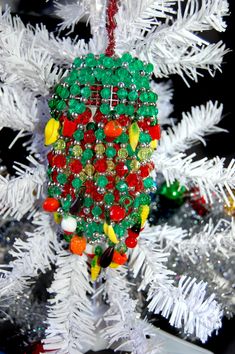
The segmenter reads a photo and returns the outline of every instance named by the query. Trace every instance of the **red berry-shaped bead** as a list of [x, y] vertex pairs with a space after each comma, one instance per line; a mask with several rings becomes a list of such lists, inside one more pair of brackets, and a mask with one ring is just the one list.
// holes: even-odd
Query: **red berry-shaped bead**
[[73, 173], [77, 174], [81, 172], [83, 167], [81, 162], [78, 160], [73, 160], [70, 164], [70, 168]]
[[63, 127], [62, 132], [63, 136], [69, 137], [73, 137], [72, 136], [75, 131], [77, 126], [76, 123], [76, 122], [68, 120], [66, 117], [63, 122]]
[[125, 216], [125, 209], [118, 205], [115, 205], [110, 208], [110, 219], [117, 222], [122, 220]]
[[125, 176], [128, 172], [128, 168], [125, 164], [124, 162], [119, 162], [116, 166], [116, 174], [120, 177], [121, 177]]
[[47, 212], [53, 212], [57, 211], [57, 210], [60, 206], [60, 204], [58, 200], [54, 198], [48, 198], [44, 201], [43, 205], [43, 209]]
[[84, 134], [84, 141], [85, 143], [89, 143], [91, 144], [95, 142], [96, 140], [95, 134], [93, 130], [91, 129], [89, 130], [87, 130]]
[[130, 236], [126, 238], [125, 243], [128, 248], [135, 248], [137, 244], [137, 239], [134, 237], [130, 237]]
[[117, 121], [116, 120], [112, 120], [107, 123], [104, 128], [104, 132], [107, 137], [115, 138], [121, 135], [122, 133], [122, 128], [121, 124]]
[[105, 158], [103, 158], [98, 160], [94, 163], [94, 165], [95, 169], [99, 172], [101, 172], [101, 173], [106, 171], [107, 169], [107, 163]]
[[53, 159], [53, 165], [59, 168], [63, 168], [66, 164], [66, 157], [64, 155], [58, 154], [60, 155], [55, 155]]

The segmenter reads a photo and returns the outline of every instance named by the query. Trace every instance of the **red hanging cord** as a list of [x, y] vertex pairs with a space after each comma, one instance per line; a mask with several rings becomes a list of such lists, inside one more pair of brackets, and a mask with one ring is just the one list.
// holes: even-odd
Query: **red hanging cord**
[[107, 10], [106, 17], [107, 15], [106, 26], [108, 37], [108, 45], [106, 49], [106, 55], [111, 56], [115, 55], [114, 54], [115, 44], [115, 38], [114, 33], [116, 26], [116, 22], [114, 18], [114, 17], [117, 12], [118, 8], [117, 4], [117, 0], [108, 0], [108, 5]]

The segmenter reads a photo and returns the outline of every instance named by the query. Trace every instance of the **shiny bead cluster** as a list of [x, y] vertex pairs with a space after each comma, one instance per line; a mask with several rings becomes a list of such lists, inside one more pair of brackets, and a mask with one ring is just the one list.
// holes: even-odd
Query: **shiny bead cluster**
[[[47, 145], [53, 144], [53, 148], [48, 155], [49, 166], [48, 171], [49, 183], [47, 200], [43, 203], [46, 211], [56, 212], [65, 234], [65, 238], [70, 244], [71, 251], [75, 253], [73, 245], [83, 240], [80, 255], [86, 248], [86, 242], [95, 245], [100, 244], [101, 251], [93, 251], [98, 260], [110, 248], [109, 257], [118, 259], [118, 255], [124, 255], [128, 247], [133, 248], [137, 243], [137, 237], [147, 217], [150, 200], [148, 193], [155, 189], [154, 180], [149, 175], [154, 167], [151, 157], [160, 137], [160, 130], [157, 121], [157, 95], [150, 90], [149, 79], [153, 68], [151, 64], [145, 64], [138, 59], [132, 57], [129, 53], [125, 53], [121, 58], [89, 54], [74, 60], [73, 68], [69, 73], [55, 89], [55, 94], [49, 102], [52, 117], [46, 126], [45, 135], [45, 141]], [[101, 248], [106, 244], [110, 247], [104, 253]]]

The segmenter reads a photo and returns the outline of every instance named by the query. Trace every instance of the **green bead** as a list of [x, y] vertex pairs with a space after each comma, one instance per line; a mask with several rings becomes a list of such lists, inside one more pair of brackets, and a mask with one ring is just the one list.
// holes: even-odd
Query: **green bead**
[[86, 130], [96, 130], [97, 126], [95, 122], [89, 122], [86, 127]]
[[102, 113], [106, 115], [110, 113], [110, 106], [107, 104], [101, 104], [100, 109], [101, 113]]
[[109, 158], [113, 158], [116, 154], [116, 149], [113, 147], [107, 147], [106, 152], [105, 152], [107, 157]]
[[128, 190], [128, 186], [125, 182], [121, 181], [119, 181], [116, 185], [116, 189], [121, 192], [126, 192]]
[[78, 102], [80, 102], [75, 99], [70, 99], [68, 103], [69, 108], [75, 108], [77, 104]]
[[132, 60], [132, 55], [129, 53], [124, 53], [121, 58], [121, 61], [124, 62], [130, 63]]
[[106, 136], [103, 129], [100, 128], [96, 130], [98, 131], [95, 132], [95, 137], [96, 135], [97, 140], [103, 141]]
[[62, 200], [62, 209], [66, 212], [68, 212], [71, 206], [71, 201], [68, 199], [64, 199], [66, 200]]
[[151, 201], [151, 197], [147, 194], [143, 193], [141, 193], [138, 197], [141, 205], [150, 205]]
[[108, 179], [104, 176], [99, 176], [97, 179], [97, 185], [102, 188], [104, 188], [108, 183]]
[[125, 243], [121, 243], [121, 242], [116, 246], [116, 250], [121, 254], [123, 254], [127, 252], [127, 247]]
[[142, 78], [141, 82], [143, 87], [147, 89], [151, 88], [150, 87], [149, 79], [146, 77], [142, 77]]
[[75, 112], [76, 113], [80, 114], [85, 112], [86, 108], [85, 104], [82, 102], [78, 103], [77, 104], [74, 108]]
[[107, 203], [109, 205], [113, 204], [114, 200], [115, 199], [113, 194], [109, 193], [107, 193], [106, 195], [105, 193], [104, 199], [105, 203]]
[[128, 98], [130, 101], [134, 101], [138, 99], [138, 95], [137, 91], [131, 91], [130, 93], [129, 91]]
[[125, 104], [121, 103], [122, 104], [118, 104], [115, 108], [117, 113], [120, 114], [120, 115], [125, 113]]
[[102, 247], [98, 245], [97, 247], [96, 245], [95, 251], [95, 255], [100, 256], [101, 256], [103, 252], [103, 248]]
[[128, 155], [131, 157], [135, 155], [135, 153], [132, 149], [131, 145], [129, 143], [126, 148], [127, 148]]
[[125, 144], [129, 141], [129, 137], [128, 134], [124, 133], [123, 133], [118, 137], [118, 141], [123, 144]]
[[103, 65], [107, 68], [112, 68], [114, 66], [114, 62], [112, 58], [110, 57], [105, 57], [103, 60]]
[[179, 182], [177, 181], [176, 181], [169, 186], [167, 186], [165, 182], [162, 187], [160, 189], [159, 194], [163, 195], [167, 198], [173, 200], [175, 200], [179, 202], [183, 201], [184, 194], [186, 190], [187, 189], [183, 186], [180, 186]]
[[81, 141], [84, 137], [84, 132], [81, 130], [77, 130], [73, 135], [74, 139], [77, 141]]
[[153, 64], [149, 63], [146, 65], [145, 65], [144, 69], [146, 73], [150, 74], [151, 73], [153, 72], [154, 68]]
[[117, 74], [118, 76], [121, 80], [125, 80], [123, 79], [126, 78], [129, 74], [127, 70], [123, 68], [119, 68], [118, 70], [117, 68]]
[[142, 143], [150, 143], [152, 140], [151, 136], [147, 133], [143, 132], [141, 132], [139, 138], [139, 142]]
[[142, 92], [139, 97], [140, 101], [144, 102], [148, 102], [149, 96], [147, 92]]
[[55, 99], [50, 99], [48, 102], [48, 104], [49, 108], [54, 109], [55, 109], [57, 104], [57, 100]]
[[103, 98], [107, 99], [111, 97], [111, 92], [110, 88], [103, 88], [100, 93], [102, 98]]
[[153, 187], [154, 183], [154, 182], [152, 178], [153, 177], [148, 177], [144, 179], [143, 183], [145, 188], [149, 188]]
[[158, 98], [158, 95], [155, 93], [151, 91], [148, 93], [149, 97], [149, 102], [156, 102]]
[[142, 70], [144, 66], [143, 62], [141, 60], [137, 59], [136, 61], [135, 59], [134, 66], [136, 70]]
[[93, 199], [89, 197], [86, 197], [84, 201], [84, 206], [88, 208], [90, 208], [94, 203]]
[[86, 98], [89, 98], [91, 95], [91, 89], [88, 87], [83, 87], [81, 90], [81, 95]]
[[66, 108], [66, 104], [65, 101], [62, 100], [58, 101], [58, 102], [56, 106], [56, 109], [59, 111], [61, 111], [65, 109]]
[[145, 111], [145, 107], [144, 106], [140, 106], [138, 110], [137, 109], [137, 113], [141, 116], [144, 116]]
[[117, 95], [119, 98], [120, 99], [125, 99], [126, 98], [128, 93], [127, 92], [125, 89], [121, 89], [117, 91]]
[[59, 96], [64, 99], [68, 98], [70, 94], [68, 89], [66, 87], [62, 87], [60, 91]]
[[80, 87], [76, 84], [75, 84], [71, 86], [70, 89], [70, 93], [73, 95], [80, 95], [81, 92]]
[[74, 178], [72, 182], [72, 186], [76, 189], [78, 189], [82, 186], [82, 182], [80, 178]]
[[65, 174], [61, 173], [59, 175], [58, 173], [57, 180], [60, 184], [65, 184], [67, 182], [67, 178]]
[[80, 67], [83, 62], [83, 59], [82, 59], [78, 57], [74, 59], [73, 64], [76, 68]]
[[93, 216], [98, 216], [102, 214], [102, 210], [101, 207], [97, 206], [95, 206], [94, 208], [93, 206], [92, 212]]
[[77, 226], [76, 231], [76, 233], [78, 236], [82, 236], [84, 232], [84, 228], [82, 224], [78, 223]]
[[114, 230], [118, 237], [121, 237], [125, 235], [126, 231], [126, 229], [124, 229], [121, 225], [117, 224], [115, 224], [114, 229]]
[[128, 208], [132, 205], [133, 201], [131, 197], [127, 195], [123, 196], [120, 198], [120, 204], [124, 206], [126, 208]]
[[86, 65], [90, 67], [91, 67], [95, 66], [97, 62], [94, 56], [94, 54], [90, 53], [89, 53], [86, 58], [85, 61]]
[[83, 156], [82, 157], [86, 160], [90, 160], [92, 158], [93, 154], [94, 154], [92, 149], [87, 149], [83, 151]]
[[73, 236], [74, 235], [68, 235], [64, 234], [63, 236], [66, 242], [70, 242]]
[[134, 106], [130, 105], [127, 105], [126, 108], [126, 114], [130, 116], [134, 114], [135, 109]]

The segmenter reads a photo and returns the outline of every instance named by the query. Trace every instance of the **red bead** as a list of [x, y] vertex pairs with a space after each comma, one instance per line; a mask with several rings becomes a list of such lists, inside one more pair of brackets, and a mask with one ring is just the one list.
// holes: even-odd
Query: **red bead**
[[115, 180], [114, 176], [106, 176], [108, 180], [108, 184], [106, 186], [107, 189], [113, 189], [115, 186]]
[[70, 168], [73, 173], [77, 174], [81, 172], [83, 167], [81, 162], [78, 160], [72, 160], [74, 161], [70, 162]]
[[128, 236], [131, 238], [137, 238], [139, 235], [139, 233], [136, 233], [134, 232], [130, 229], [128, 229]]
[[104, 195], [99, 193], [96, 191], [95, 190], [92, 194], [93, 199], [98, 202], [102, 201], [104, 197]]
[[129, 187], [136, 187], [138, 183], [138, 181], [139, 179], [137, 174], [135, 173], [131, 173], [126, 177], [126, 181]]
[[120, 115], [118, 119], [118, 123], [119, 122], [121, 126], [127, 126], [128, 125], [130, 121], [128, 117], [124, 115]]
[[62, 132], [63, 136], [69, 137], [73, 137], [72, 136], [75, 131], [77, 127], [77, 126], [76, 122], [68, 120], [69, 119], [65, 118], [63, 123], [63, 127]]
[[120, 198], [120, 194], [118, 190], [115, 189], [113, 193], [115, 200], [116, 203], [119, 203]]
[[153, 140], [160, 140], [161, 133], [160, 129], [160, 125], [156, 124], [158, 125], [153, 126], [149, 126], [148, 129], [149, 133]]
[[53, 161], [53, 165], [59, 168], [63, 168], [66, 164], [66, 157], [64, 155], [58, 154], [60, 155], [55, 155]]
[[112, 257], [112, 262], [117, 263], [115, 264], [124, 265], [122, 264], [126, 263], [127, 259], [127, 255], [125, 254], [120, 254], [119, 252], [115, 251], [114, 250], [113, 259]]
[[92, 116], [92, 113], [90, 109], [88, 107], [85, 112], [79, 115], [78, 116], [75, 120], [76, 124], [84, 124], [84, 125], [88, 123], [90, 120]]
[[57, 179], [58, 173], [56, 170], [54, 170], [51, 175], [53, 182], [58, 183]]
[[149, 127], [151, 122], [149, 119], [144, 119], [144, 121], [138, 122], [138, 126], [144, 130], [144, 131], [148, 130]]
[[118, 205], [113, 205], [115, 206], [111, 206], [110, 211], [110, 216], [111, 220], [115, 221], [117, 222], [122, 220], [125, 216], [125, 209]]
[[84, 141], [85, 143], [89, 143], [91, 144], [95, 142], [96, 140], [96, 138], [93, 130], [91, 129], [89, 130], [87, 130], [84, 134]]
[[95, 169], [99, 172], [101, 172], [101, 173], [106, 171], [107, 169], [107, 163], [105, 158], [103, 158], [98, 160], [94, 163], [94, 165]]
[[142, 178], [148, 177], [151, 170], [150, 171], [150, 167], [147, 163], [146, 165], [140, 166], [140, 173], [141, 177], [144, 177]]
[[53, 166], [51, 165], [53, 165], [53, 161], [54, 155], [52, 151], [50, 151], [47, 155], [47, 157], [49, 165]]
[[130, 237], [130, 236], [126, 238], [125, 243], [128, 248], [135, 248], [137, 244], [137, 239], [134, 237]]
[[116, 166], [116, 174], [120, 177], [121, 177], [125, 176], [128, 172], [128, 168], [125, 164], [124, 162], [119, 162]]
[[96, 186], [95, 186], [93, 181], [89, 180], [88, 179], [85, 183], [86, 188], [86, 192], [87, 194], [91, 194], [96, 190]]
[[139, 178], [137, 183], [135, 187], [135, 191], [138, 192], [140, 192], [144, 190], [144, 188], [143, 181]]
[[122, 133], [122, 128], [119, 122], [115, 120], [112, 120], [107, 123], [104, 128], [104, 132], [106, 136], [111, 138], [115, 138], [121, 135]]
[[99, 109], [98, 109], [95, 114], [93, 118], [94, 122], [98, 123], [101, 122], [105, 124], [106, 124], [108, 120], [107, 117], [102, 114]]
[[43, 205], [43, 209], [47, 212], [55, 212], [60, 206], [60, 204], [58, 200], [54, 198], [48, 198], [44, 201]]

